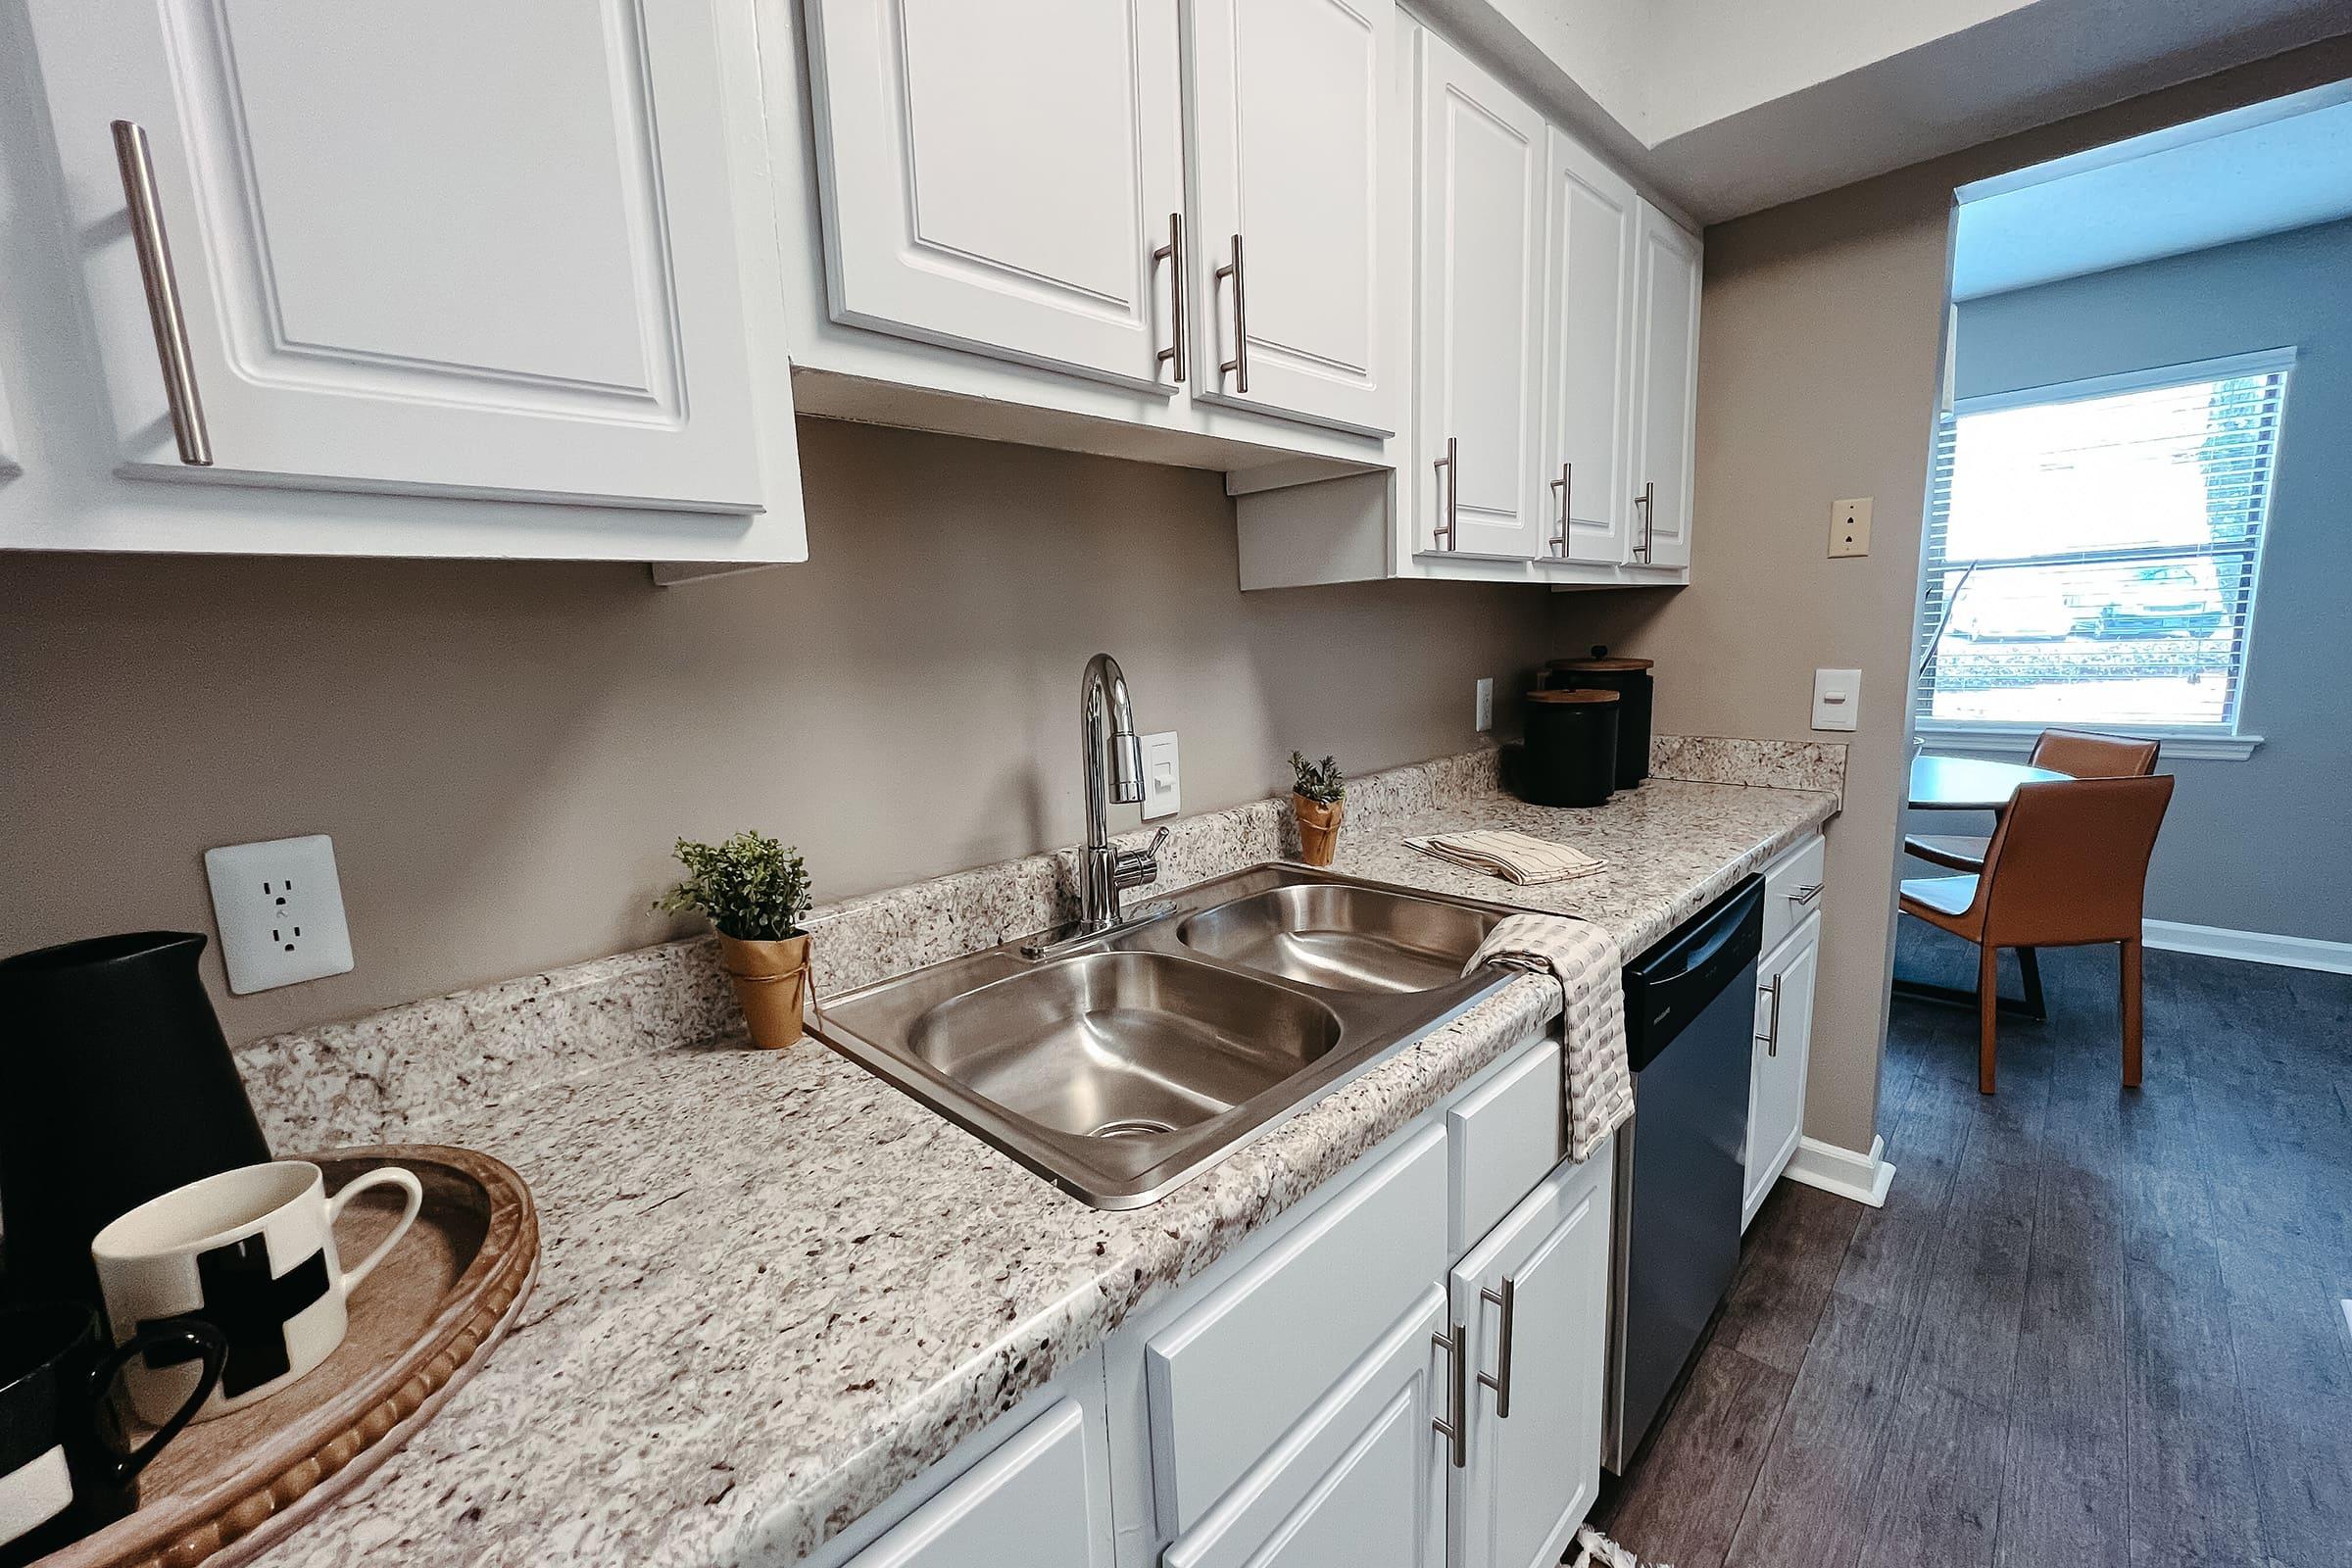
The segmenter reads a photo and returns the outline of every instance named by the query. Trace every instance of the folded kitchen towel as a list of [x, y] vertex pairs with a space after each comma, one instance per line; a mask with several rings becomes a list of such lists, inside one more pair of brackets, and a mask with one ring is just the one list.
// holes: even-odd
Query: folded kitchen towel
[[1505, 878], [1519, 885], [1548, 884], [1590, 875], [1605, 868], [1606, 862], [1570, 846], [1508, 830], [1477, 830], [1406, 839], [1408, 846], [1458, 866]]
[[1615, 940], [1599, 925], [1550, 914], [1522, 913], [1506, 916], [1494, 927], [1464, 969], [1465, 974], [1489, 962], [1552, 976], [1562, 988], [1564, 1079], [1569, 1156], [1579, 1163], [1591, 1155], [1634, 1112], [1634, 1089], [1627, 1048], [1621, 968], [1624, 959]]

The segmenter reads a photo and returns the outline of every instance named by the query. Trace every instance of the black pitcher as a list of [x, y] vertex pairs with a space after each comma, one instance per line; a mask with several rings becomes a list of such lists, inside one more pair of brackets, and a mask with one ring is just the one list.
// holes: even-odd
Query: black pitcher
[[201, 1177], [271, 1158], [196, 965], [207, 939], [195, 933], [142, 932], [93, 939], [0, 958], [0, 1218], [8, 1263], [0, 1294], [12, 1300], [100, 1298], [88, 1245], [97, 1231], [136, 1204]]

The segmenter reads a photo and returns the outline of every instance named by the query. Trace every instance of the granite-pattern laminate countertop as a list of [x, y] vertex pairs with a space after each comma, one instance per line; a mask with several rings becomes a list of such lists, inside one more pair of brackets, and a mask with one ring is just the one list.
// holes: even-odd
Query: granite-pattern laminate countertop
[[[543, 1240], [540, 1282], [515, 1331], [439, 1415], [359, 1491], [263, 1554], [269, 1568], [577, 1562], [727, 1565], [800, 1558], [1103, 1340], [1138, 1307], [1162, 1297], [1547, 1021], [1560, 1007], [1556, 985], [1522, 976], [1443, 1028], [1342, 1086], [1154, 1205], [1122, 1214], [1093, 1211], [811, 1040], [779, 1054], [711, 1047], [644, 1053], [559, 1082], [513, 1089], [406, 1129], [409, 1136], [478, 1146], [521, 1170], [539, 1200]], [[1836, 812], [1834, 794], [1657, 780], [1593, 811], [1554, 811], [1493, 796], [1461, 799], [1344, 839], [1339, 870], [1578, 915], [1603, 924], [1630, 956]], [[1519, 889], [1447, 866], [1397, 843], [1402, 834], [1499, 824], [1563, 838], [1610, 860], [1603, 875], [1547, 889]]]

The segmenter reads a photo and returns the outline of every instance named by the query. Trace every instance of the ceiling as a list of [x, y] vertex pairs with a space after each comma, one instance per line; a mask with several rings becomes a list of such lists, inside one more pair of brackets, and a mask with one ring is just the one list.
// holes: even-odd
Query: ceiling
[[1953, 297], [1966, 300], [2352, 217], [2352, 82], [2066, 159], [1962, 191], [1954, 251]]
[[1626, 164], [1639, 177], [1700, 223], [1734, 218], [2352, 30], [2352, 0], [1421, 0], [1419, 9], [1494, 59], [1547, 109]]

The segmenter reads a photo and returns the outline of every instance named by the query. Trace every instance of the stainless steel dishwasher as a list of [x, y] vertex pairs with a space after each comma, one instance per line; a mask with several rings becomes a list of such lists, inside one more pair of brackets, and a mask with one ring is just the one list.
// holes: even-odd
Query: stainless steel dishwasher
[[1617, 1138], [1609, 1376], [1602, 1462], [1619, 1475], [1638, 1451], [1730, 1285], [1739, 1260], [1743, 1168], [1765, 881], [1752, 875], [1632, 962], [1623, 970], [1630, 1061], [1635, 1074], [1636, 1115]]

